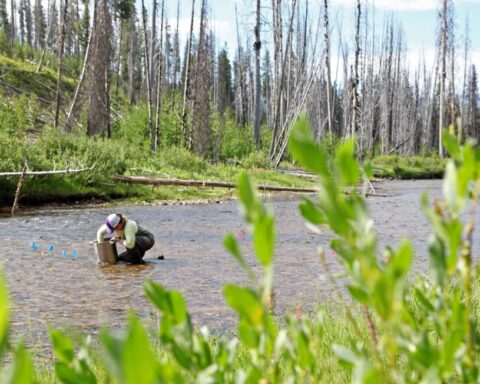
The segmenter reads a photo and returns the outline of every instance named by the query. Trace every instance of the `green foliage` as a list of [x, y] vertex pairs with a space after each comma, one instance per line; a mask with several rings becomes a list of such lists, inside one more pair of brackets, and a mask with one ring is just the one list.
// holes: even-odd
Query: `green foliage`
[[253, 138], [253, 132], [251, 127], [244, 127], [242, 128], [237, 126], [232, 118], [227, 118], [220, 129], [220, 133], [222, 140], [222, 144], [220, 150], [220, 157], [222, 160], [229, 159], [242, 159], [254, 151], [255, 145]]
[[12, 53], [10, 42], [8, 37], [4, 30], [0, 30], [0, 55], [5, 55], [5, 56], [9, 57], [13, 54]]
[[[225, 245], [251, 280], [247, 286], [228, 284], [223, 288], [226, 301], [238, 316], [238, 329], [235, 337], [212, 337], [206, 329], [195, 331], [185, 301], [178, 291], [170, 291], [151, 281], [145, 281], [145, 295], [160, 314], [157, 337], [152, 337], [137, 317], [131, 315], [123, 332], [103, 330], [100, 338], [103, 354], [99, 363], [94, 363], [88, 337], [78, 346], [64, 333], [53, 328], [49, 330], [55, 357], [55, 379], [62, 383], [90, 383], [105, 382], [133, 383], [182, 382], [206, 383], [271, 382], [311, 383], [328, 382], [381, 383], [407, 383], [478, 382], [480, 378], [476, 356], [480, 345], [477, 328], [479, 303], [474, 298], [474, 282], [480, 275], [473, 267], [472, 242], [475, 217], [464, 210], [475, 206], [480, 194], [480, 150], [469, 144], [461, 146], [446, 132], [443, 140], [452, 157], [447, 164], [443, 189], [443, 202], [432, 205], [423, 197], [423, 208], [434, 229], [428, 250], [433, 279], [422, 276], [409, 276], [414, 254], [411, 244], [405, 240], [397, 248], [385, 247], [383, 260], [378, 259], [376, 235], [363, 196], [354, 190], [344, 195], [343, 187], [355, 185], [365, 174], [355, 160], [353, 142], [348, 141], [339, 145], [329, 166], [325, 164], [329, 155], [309, 135], [305, 120], [300, 120], [292, 135], [289, 149], [301, 165], [317, 173], [319, 193], [315, 199], [305, 199], [300, 208], [303, 218], [312, 225], [326, 225], [336, 237], [329, 243], [344, 266], [351, 300], [344, 303], [344, 314], [321, 311], [311, 320], [299, 314], [277, 321], [272, 314], [275, 223], [272, 213], [263, 205], [251, 180], [246, 174], [240, 174], [237, 191], [242, 214], [252, 235], [255, 256], [262, 269], [260, 276], [252, 270], [233, 234], [226, 235]], [[10, 349], [13, 353], [11, 365], [3, 369], [1, 378], [9, 382], [32, 382], [34, 377], [31, 359], [22, 344], [12, 348], [7, 342], [9, 309], [4, 284], [0, 282], [0, 354]], [[73, 144], [59, 140], [64, 149]], [[321, 261], [326, 264], [324, 251], [320, 250]]]
[[37, 121], [40, 115], [40, 108], [36, 96], [30, 97], [23, 95], [10, 99], [4, 99], [2, 104], [0, 102], [0, 133], [2, 132], [20, 137], [26, 136], [27, 130], [31, 130], [36, 127]]
[[[476, 309], [473, 304], [472, 280], [479, 275], [472, 269], [472, 252], [473, 216], [468, 216], [465, 226], [461, 219], [464, 209], [470, 204], [476, 204], [480, 188], [480, 151], [470, 144], [460, 147], [451, 135], [444, 133], [444, 144], [453, 158], [447, 162], [443, 191], [444, 203], [431, 208], [427, 198], [423, 199], [424, 210], [434, 229], [429, 250], [434, 279], [432, 283], [419, 277], [412, 293], [406, 284], [413, 257], [413, 249], [407, 240], [396, 249], [385, 248], [386, 260], [382, 264], [376, 257], [376, 236], [366, 210], [365, 200], [354, 191], [344, 197], [341, 187], [356, 180], [358, 173], [353, 162], [353, 146], [347, 143], [338, 148], [336, 167], [332, 170], [315, 163], [315, 159], [323, 159], [324, 155], [300, 123], [292, 138], [290, 148], [299, 161], [307, 168], [317, 173], [320, 179], [318, 200], [304, 202], [301, 210], [305, 219], [313, 225], [326, 224], [338, 237], [331, 241], [331, 247], [339, 255], [350, 279], [348, 287], [352, 299], [362, 305], [370, 316], [369, 337], [365, 337], [356, 327], [352, 315], [352, 329], [363, 345], [335, 346], [334, 350], [338, 357], [354, 367], [353, 382], [446, 382], [457, 381], [478, 382], [479, 372], [474, 355], [478, 347], [476, 333]], [[418, 306], [429, 310], [414, 310]]]
[[[18, 89], [22, 93], [24, 93], [30, 97], [35, 97], [44, 103], [52, 103], [55, 99], [55, 93], [57, 76], [54, 64], [55, 56], [49, 57], [52, 67], [45, 66], [40, 73], [37, 73], [37, 65], [32, 64], [27, 61], [22, 61], [0, 55], [0, 73], [3, 82]], [[76, 84], [75, 80], [69, 77], [63, 76], [61, 86], [62, 92], [66, 94], [72, 93]], [[38, 52], [31, 52], [25, 48], [27, 45], [22, 46], [20, 45], [17, 52], [13, 55], [22, 55], [32, 58], [38, 54]]]
[[379, 177], [386, 177], [402, 179], [434, 178], [438, 178], [442, 177], [445, 167], [446, 161], [433, 154], [431, 155], [422, 157], [420, 156], [400, 156], [396, 155], [382, 156], [375, 157], [371, 162], [374, 176]]
[[263, 150], [255, 150], [250, 153], [243, 159], [241, 163], [243, 167], [247, 169], [260, 168], [268, 169], [272, 166], [267, 152]]

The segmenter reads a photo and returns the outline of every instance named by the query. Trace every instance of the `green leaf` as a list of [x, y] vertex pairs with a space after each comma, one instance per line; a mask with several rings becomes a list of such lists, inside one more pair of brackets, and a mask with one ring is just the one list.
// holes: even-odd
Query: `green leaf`
[[352, 351], [344, 346], [336, 344], [335, 343], [332, 347], [334, 354], [341, 360], [351, 364], [355, 366], [356, 362], [361, 358], [358, 356]]
[[382, 275], [380, 279], [377, 280], [375, 284], [372, 292], [372, 296], [375, 306], [375, 308], [378, 314], [383, 320], [387, 320], [393, 315], [392, 310], [394, 297], [393, 294], [393, 287], [394, 283], [390, 276]]
[[453, 135], [451, 135], [448, 131], [444, 130], [442, 135], [442, 139], [443, 145], [446, 149], [448, 153], [453, 157], [451, 158], [458, 158], [458, 157], [460, 153], [460, 147], [458, 142]]
[[457, 174], [457, 170], [454, 165], [453, 161], [448, 161], [446, 167], [445, 174], [443, 182], [443, 197], [448, 206], [451, 210], [455, 212], [457, 208], [458, 197]]
[[402, 277], [407, 274], [410, 269], [413, 259], [413, 249], [411, 245], [408, 241], [403, 241], [400, 246], [398, 250], [394, 252], [388, 263], [389, 269], [390, 267], [397, 277]]
[[74, 349], [73, 344], [69, 337], [60, 331], [50, 327], [49, 332], [53, 347], [54, 352], [57, 357], [59, 361], [67, 364], [71, 363], [74, 357]]
[[298, 361], [299, 365], [305, 369], [314, 366], [316, 362], [314, 357], [310, 349], [311, 344], [313, 344], [313, 339], [312, 341], [311, 335], [307, 334], [304, 330], [300, 330], [297, 337], [297, 347]]
[[420, 289], [416, 288], [414, 290], [414, 295], [417, 300], [427, 311], [432, 312], [436, 309], [434, 307], [433, 305], [430, 301], [424, 294]]
[[173, 318], [176, 324], [181, 324], [185, 322], [188, 318], [188, 314], [186, 304], [182, 294], [177, 291], [169, 291], [169, 298], [172, 306], [172, 310]]
[[325, 219], [324, 215], [315, 203], [305, 197], [302, 202], [299, 206], [300, 213], [306, 221], [315, 225], [320, 225], [325, 223]]
[[246, 262], [242, 254], [237, 241], [234, 235], [228, 232], [224, 239], [224, 246], [235, 258], [244, 271], [248, 274], [251, 279], [255, 277], [251, 269]]
[[251, 289], [229, 284], [224, 286], [224, 293], [226, 300], [230, 307], [237, 311], [240, 316], [248, 320], [251, 324], [256, 325], [261, 324], [265, 313], [265, 311], [261, 302], [255, 291], [251, 290]]
[[368, 303], [369, 298], [367, 292], [363, 289], [359, 287], [351, 285], [350, 284], [347, 288], [349, 291], [352, 297], [362, 304], [367, 305]]
[[255, 349], [259, 347], [260, 341], [260, 334], [258, 330], [249, 322], [244, 318], [242, 318], [239, 323], [238, 327], [239, 331], [240, 339], [245, 347]]
[[307, 119], [304, 114], [302, 117], [298, 119], [293, 128], [289, 143], [289, 149], [295, 159], [307, 169], [319, 175], [327, 176], [329, 172], [327, 164], [327, 157], [324, 151], [322, 151], [314, 141], [309, 128]]
[[108, 330], [103, 329], [100, 334], [100, 338], [105, 349], [105, 360], [110, 372], [122, 381], [123, 381], [123, 376], [122, 357], [124, 346], [123, 341], [120, 337], [112, 335]]
[[144, 288], [147, 298], [160, 310], [165, 314], [170, 317], [174, 325], [184, 323], [188, 318], [188, 313], [184, 298], [178, 291], [168, 291], [159, 284], [149, 281], [145, 281]]
[[429, 252], [429, 257], [433, 272], [433, 276], [437, 284], [441, 287], [443, 287], [445, 281], [447, 264], [446, 259], [446, 252], [444, 244], [437, 236], [432, 236], [429, 242], [428, 250]]
[[169, 310], [168, 302], [167, 297], [167, 292], [164, 287], [156, 283], [149, 280], [144, 281], [144, 290], [147, 297], [149, 301], [153, 303], [157, 308], [163, 312], [168, 312]]
[[2, 378], [2, 383], [23, 384], [34, 383], [34, 369], [32, 361], [30, 356], [28, 352], [25, 348], [22, 341], [16, 348], [14, 352], [13, 359], [13, 365], [7, 369]]
[[349, 185], [356, 185], [360, 179], [360, 169], [356, 160], [355, 161], [354, 147], [354, 143], [351, 139], [342, 143], [338, 148], [336, 152], [336, 156], [335, 161], [337, 166], [339, 170], [341, 180], [344, 184]]
[[63, 362], [55, 362], [55, 372], [58, 379], [64, 384], [92, 384], [96, 383], [96, 379], [91, 372], [78, 372], [72, 367], [68, 365]]
[[124, 373], [125, 383], [135, 384], [140, 383], [145, 384], [156, 383], [156, 376], [158, 372], [158, 365], [147, 334], [145, 330], [141, 325], [136, 317], [132, 316], [129, 321], [129, 325], [127, 331], [127, 336], [124, 344], [122, 362]]
[[192, 361], [193, 354], [190, 350], [182, 348], [179, 344], [174, 341], [173, 340], [172, 347], [172, 352], [178, 364], [184, 368], [188, 371], [191, 371], [194, 365]]
[[3, 272], [0, 277], [0, 357], [4, 351], [7, 344], [8, 339], [9, 319], [10, 310], [8, 296], [4, 278]]
[[68, 365], [63, 362], [56, 362], [55, 365], [55, 373], [59, 381], [64, 384], [75, 384], [81, 381], [78, 374], [75, 371], [75, 370]]
[[262, 265], [266, 266], [271, 264], [272, 259], [274, 251], [275, 235], [275, 223], [273, 218], [269, 216], [265, 215], [258, 220], [255, 224], [253, 236], [254, 247], [256, 252], [257, 258]]
[[263, 207], [259, 204], [258, 193], [252, 182], [250, 178], [246, 173], [242, 173], [239, 177], [237, 185], [237, 194], [241, 203], [240, 208], [241, 212], [245, 219], [248, 223], [252, 223], [259, 214], [263, 211]]

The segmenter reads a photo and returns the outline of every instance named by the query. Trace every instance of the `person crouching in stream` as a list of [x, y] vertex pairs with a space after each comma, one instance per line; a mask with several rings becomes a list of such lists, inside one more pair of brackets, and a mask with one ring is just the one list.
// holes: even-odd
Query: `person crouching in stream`
[[105, 241], [105, 234], [109, 234], [113, 236], [109, 240], [123, 245], [127, 250], [118, 256], [118, 260], [133, 264], [140, 264], [144, 263], [143, 259], [145, 252], [152, 248], [154, 244], [154, 237], [152, 233], [141, 227], [134, 221], [121, 214], [109, 214], [105, 220], [104, 224], [97, 230], [97, 241], [101, 242]]

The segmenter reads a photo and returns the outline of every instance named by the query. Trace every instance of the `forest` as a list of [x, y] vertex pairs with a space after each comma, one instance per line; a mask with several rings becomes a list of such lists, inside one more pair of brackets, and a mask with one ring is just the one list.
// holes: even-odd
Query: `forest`
[[[420, 58], [415, 66], [407, 58], [408, 48], [401, 23], [393, 17], [386, 18], [379, 29], [373, 5], [360, 0], [356, 2], [354, 19], [344, 20], [333, 14], [329, 0], [313, 4], [307, 0], [251, 2], [251, 12], [240, 14], [235, 3], [237, 45], [229, 48], [215, 32], [209, 0], [196, 0], [168, 10], [164, 0], [138, 4], [130, 0], [79, 1], [1, 0], [0, 5], [0, 62], [2, 98], [0, 105], [0, 132], [8, 136], [3, 142], [6, 147], [22, 148], [0, 161], [2, 171], [20, 172], [26, 164], [29, 171], [59, 167], [82, 168], [94, 165], [94, 159], [120, 147], [118, 159], [112, 161], [113, 173], [123, 174], [129, 168], [159, 169], [147, 164], [164, 153], [180, 151], [211, 163], [236, 163], [243, 160], [247, 167], [278, 167], [282, 160], [288, 160], [287, 144], [292, 126], [302, 113], [307, 114], [314, 137], [329, 147], [346, 138], [355, 138], [358, 159], [370, 159], [383, 156], [444, 156], [440, 132], [447, 127], [461, 140], [478, 137], [478, 97], [476, 69], [471, 57], [468, 19], [464, 31], [457, 31], [453, 0], [442, 0], [438, 5], [436, 54], [433, 68]], [[179, 9], [187, 6], [191, 9], [188, 34], [184, 36], [179, 32]], [[13, 194], [16, 181], [12, 178], [2, 181], [9, 196]], [[79, 142], [99, 148], [86, 158]], [[112, 174], [97, 165], [97, 175]], [[347, 23], [352, 27], [353, 35], [342, 30]], [[428, 169], [428, 178], [442, 173]], [[42, 153], [32, 154], [31, 140], [37, 140], [34, 151]], [[39, 189], [29, 180], [25, 188]], [[98, 145], [98, 138], [111, 139]], [[80, 182], [82, 188], [91, 188], [88, 183]], [[385, 176], [402, 176], [397, 174], [385, 172]]]

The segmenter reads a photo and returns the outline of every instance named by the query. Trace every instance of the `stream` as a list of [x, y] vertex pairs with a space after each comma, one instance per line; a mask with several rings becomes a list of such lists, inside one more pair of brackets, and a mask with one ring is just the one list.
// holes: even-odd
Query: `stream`
[[[236, 201], [222, 201], [218, 203], [175, 205], [154, 205], [118, 207], [113, 210], [135, 220], [155, 235], [156, 244], [145, 256], [146, 265], [131, 266], [123, 264], [109, 265], [98, 265], [91, 241], [95, 240], [97, 229], [112, 210], [104, 208], [40, 210], [10, 218], [0, 218], [0, 260], [3, 265], [9, 290], [12, 309], [11, 327], [14, 336], [23, 335], [28, 344], [48, 344], [47, 324], [62, 328], [72, 327], [95, 335], [102, 326], [121, 328], [131, 309], [147, 322], [155, 320], [155, 310], [144, 296], [143, 283], [146, 278], [183, 293], [195, 326], [206, 326], [215, 331], [234, 329], [235, 315], [226, 305], [222, 291], [225, 283], [248, 284], [247, 278], [232, 256], [223, 248], [223, 237], [230, 231], [237, 236], [248, 263], [259, 276], [262, 270], [254, 257], [246, 225], [239, 215]], [[274, 276], [276, 309], [278, 315], [297, 310], [311, 311], [317, 303], [336, 299], [318, 258], [317, 247], [327, 248], [332, 235], [326, 230], [320, 235], [312, 233], [305, 225], [298, 211], [299, 195], [273, 194], [262, 197], [266, 204], [272, 207], [275, 215], [277, 235]], [[386, 181], [375, 184], [376, 192], [388, 197], [372, 196], [366, 200], [378, 234], [379, 250], [386, 245], [397, 245], [402, 238], [410, 238], [416, 251], [414, 270], [428, 273], [427, 243], [431, 230], [420, 207], [420, 195], [427, 190], [431, 198], [441, 196], [441, 180], [419, 181]], [[327, 249], [327, 264], [333, 272], [341, 271], [335, 256]], [[478, 253], [478, 235], [473, 250]], [[158, 255], [164, 255], [165, 260], [157, 260]]]

